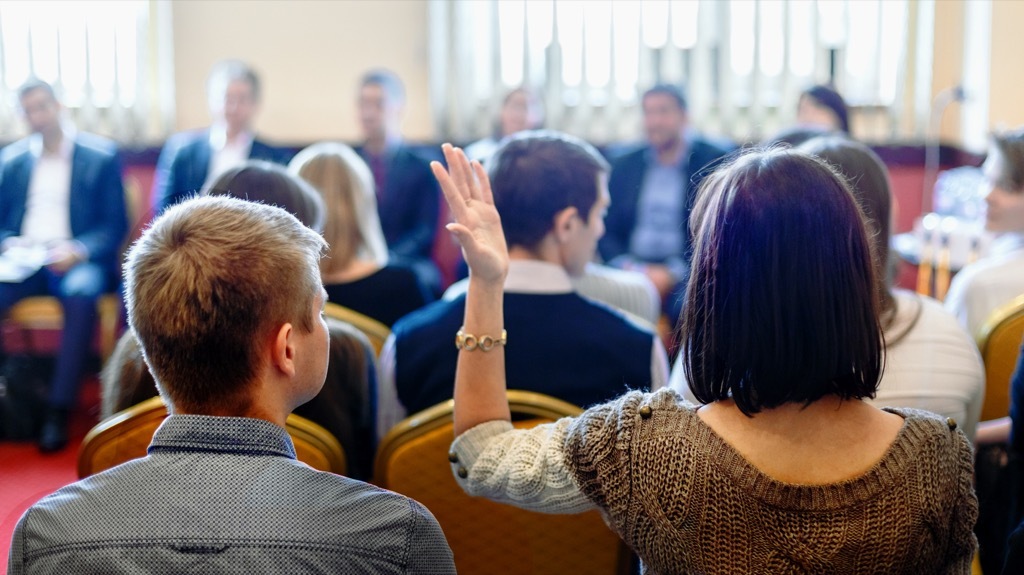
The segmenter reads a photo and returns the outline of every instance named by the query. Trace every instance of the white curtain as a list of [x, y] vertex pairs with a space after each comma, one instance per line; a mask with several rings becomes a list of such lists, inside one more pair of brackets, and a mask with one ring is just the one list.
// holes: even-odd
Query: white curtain
[[489, 134], [504, 93], [522, 84], [539, 92], [546, 107], [546, 126], [570, 132], [598, 143], [640, 138], [639, 96], [654, 83], [683, 84], [688, 94], [691, 119], [697, 130], [752, 142], [777, 131], [793, 122], [799, 92], [813, 84], [833, 82], [858, 115], [871, 121], [861, 122], [864, 139], [895, 137], [900, 116], [914, 111], [905, 109], [903, 93], [905, 83], [910, 3], [906, 0], [431, 0], [431, 80], [438, 134], [463, 142]]
[[167, 9], [166, 3], [145, 0], [69, 1], [37, 1], [7, 0], [0, 3], [0, 79], [4, 96], [0, 101], [0, 139], [7, 141], [22, 136], [26, 130], [18, 114], [17, 89], [28, 79], [34, 77], [51, 83], [78, 129], [103, 134], [124, 143], [138, 143], [163, 137], [172, 120], [173, 102], [161, 97], [160, 83], [166, 81], [169, 71], [166, 50], [160, 51], [161, 36], [155, 14]]

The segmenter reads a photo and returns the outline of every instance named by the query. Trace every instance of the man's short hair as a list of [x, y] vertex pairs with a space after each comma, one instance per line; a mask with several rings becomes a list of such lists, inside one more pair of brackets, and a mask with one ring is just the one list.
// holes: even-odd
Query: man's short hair
[[224, 92], [232, 81], [244, 81], [250, 86], [253, 99], [257, 102], [261, 100], [261, 83], [259, 77], [253, 68], [241, 60], [231, 59], [217, 62], [210, 71], [207, 82], [207, 94], [212, 108], [224, 96]]
[[647, 99], [648, 96], [658, 94], [667, 95], [675, 101], [680, 110], [687, 111], [687, 102], [683, 88], [673, 84], [658, 84], [645, 91], [642, 97], [642, 101]]
[[280, 207], [298, 218], [303, 224], [319, 233], [323, 231], [325, 216], [324, 204], [319, 194], [305, 181], [291, 174], [281, 165], [259, 160], [249, 160], [238, 166], [228, 170], [219, 176], [206, 190], [207, 195], [234, 197]]
[[376, 85], [381, 87], [390, 103], [400, 105], [405, 103], [405, 93], [403, 84], [399, 77], [392, 71], [385, 69], [375, 69], [367, 72], [363, 75], [360, 81], [360, 87], [364, 87], [370, 85]]
[[996, 174], [997, 182], [1007, 191], [1019, 193], [1024, 193], [1024, 128], [992, 133], [990, 137], [989, 154], [999, 155], [1003, 161], [1001, 167], [1001, 173]]
[[610, 170], [608, 163], [593, 146], [573, 136], [549, 130], [523, 131], [506, 139], [488, 162], [489, 172], [496, 207], [502, 219], [502, 224], [508, 244], [533, 249], [552, 228], [556, 214], [566, 208], [575, 207], [585, 222], [598, 197], [597, 176]]
[[731, 398], [745, 415], [789, 403], [809, 403], [831, 394], [846, 400], [874, 397], [882, 369], [883, 340], [878, 318], [879, 292], [871, 250], [862, 215], [845, 180], [820, 159], [793, 150], [777, 149], [752, 151], [719, 168], [704, 180], [691, 219], [695, 250], [681, 318], [685, 376], [697, 400], [704, 404]]
[[250, 403], [249, 387], [262, 367], [258, 349], [283, 324], [292, 323], [298, 330], [313, 331], [311, 312], [315, 298], [320, 292], [319, 261], [326, 249], [326, 241], [281, 208], [228, 197], [198, 197], [169, 208], [143, 234], [127, 255], [125, 266], [127, 317], [140, 342], [147, 362], [166, 401], [176, 409], [192, 413], [242, 413]]
[[38, 90], [44, 90], [52, 99], [57, 100], [56, 94], [52, 85], [40, 79], [34, 77], [29, 79], [18, 88], [17, 92], [19, 100], [23, 99], [31, 92]]

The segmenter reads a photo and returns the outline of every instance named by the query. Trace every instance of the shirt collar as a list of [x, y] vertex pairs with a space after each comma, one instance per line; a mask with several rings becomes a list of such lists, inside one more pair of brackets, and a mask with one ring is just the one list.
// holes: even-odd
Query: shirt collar
[[170, 415], [161, 424], [154, 435], [148, 451], [197, 451], [257, 455], [282, 456], [295, 459], [294, 447], [286, 430], [265, 420], [251, 418], [196, 415]]
[[988, 255], [1001, 255], [1016, 251], [1024, 248], [1024, 234], [1018, 233], [1003, 233], [996, 237], [989, 246]]
[[[680, 168], [687, 165], [689, 157], [689, 151], [691, 147], [692, 137], [689, 131], [685, 131], [681, 139], [682, 145], [675, 161], [672, 165]], [[649, 144], [645, 151], [645, 159], [649, 167], [664, 167], [667, 165], [659, 163], [655, 150]]]
[[[74, 126], [62, 121], [61, 126], [62, 137], [60, 147], [57, 153], [57, 157], [66, 161], [70, 161], [73, 154], [74, 144], [77, 132]], [[43, 144], [43, 138], [41, 134], [36, 133], [29, 136], [29, 149], [34, 158], [38, 159], [42, 156], [44, 151]]]
[[[209, 141], [211, 149], [216, 152], [221, 150], [227, 146], [227, 127], [222, 123], [217, 123], [210, 127], [209, 134]], [[252, 131], [246, 130], [238, 134], [235, 144], [236, 146], [245, 147], [251, 147], [254, 136]]]
[[557, 264], [536, 260], [510, 260], [509, 265], [509, 270], [505, 283], [505, 291], [513, 293], [542, 294], [551, 294], [570, 293], [574, 291], [569, 275], [563, 267]]

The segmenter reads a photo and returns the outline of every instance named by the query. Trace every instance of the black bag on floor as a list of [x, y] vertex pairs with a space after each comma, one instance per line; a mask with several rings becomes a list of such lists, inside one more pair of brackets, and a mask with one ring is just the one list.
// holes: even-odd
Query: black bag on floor
[[0, 370], [0, 438], [11, 440], [29, 440], [37, 437], [44, 413], [46, 395], [54, 364], [53, 358], [31, 354], [16, 354], [8, 357]]

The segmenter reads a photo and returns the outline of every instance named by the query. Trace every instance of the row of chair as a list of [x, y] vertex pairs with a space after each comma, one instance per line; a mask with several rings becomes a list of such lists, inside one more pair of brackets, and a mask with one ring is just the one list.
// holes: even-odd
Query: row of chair
[[[453, 437], [453, 401], [449, 400], [404, 419], [382, 439], [376, 456], [374, 484], [405, 495], [423, 503], [438, 520], [451, 546], [459, 572], [472, 575], [506, 571], [528, 574], [588, 573], [613, 575], [629, 573], [632, 555], [618, 537], [607, 527], [597, 511], [565, 516], [539, 514], [465, 495], [452, 476], [447, 453]], [[156, 429], [168, 413], [158, 396], [116, 414], [93, 428], [83, 441], [78, 460], [78, 476], [85, 477], [146, 454], [146, 449]], [[319, 470], [345, 474], [345, 458], [339, 442], [322, 427], [293, 413], [286, 422], [298, 459]], [[581, 413], [580, 407], [539, 393], [509, 390], [508, 399], [515, 426], [523, 428]]]

